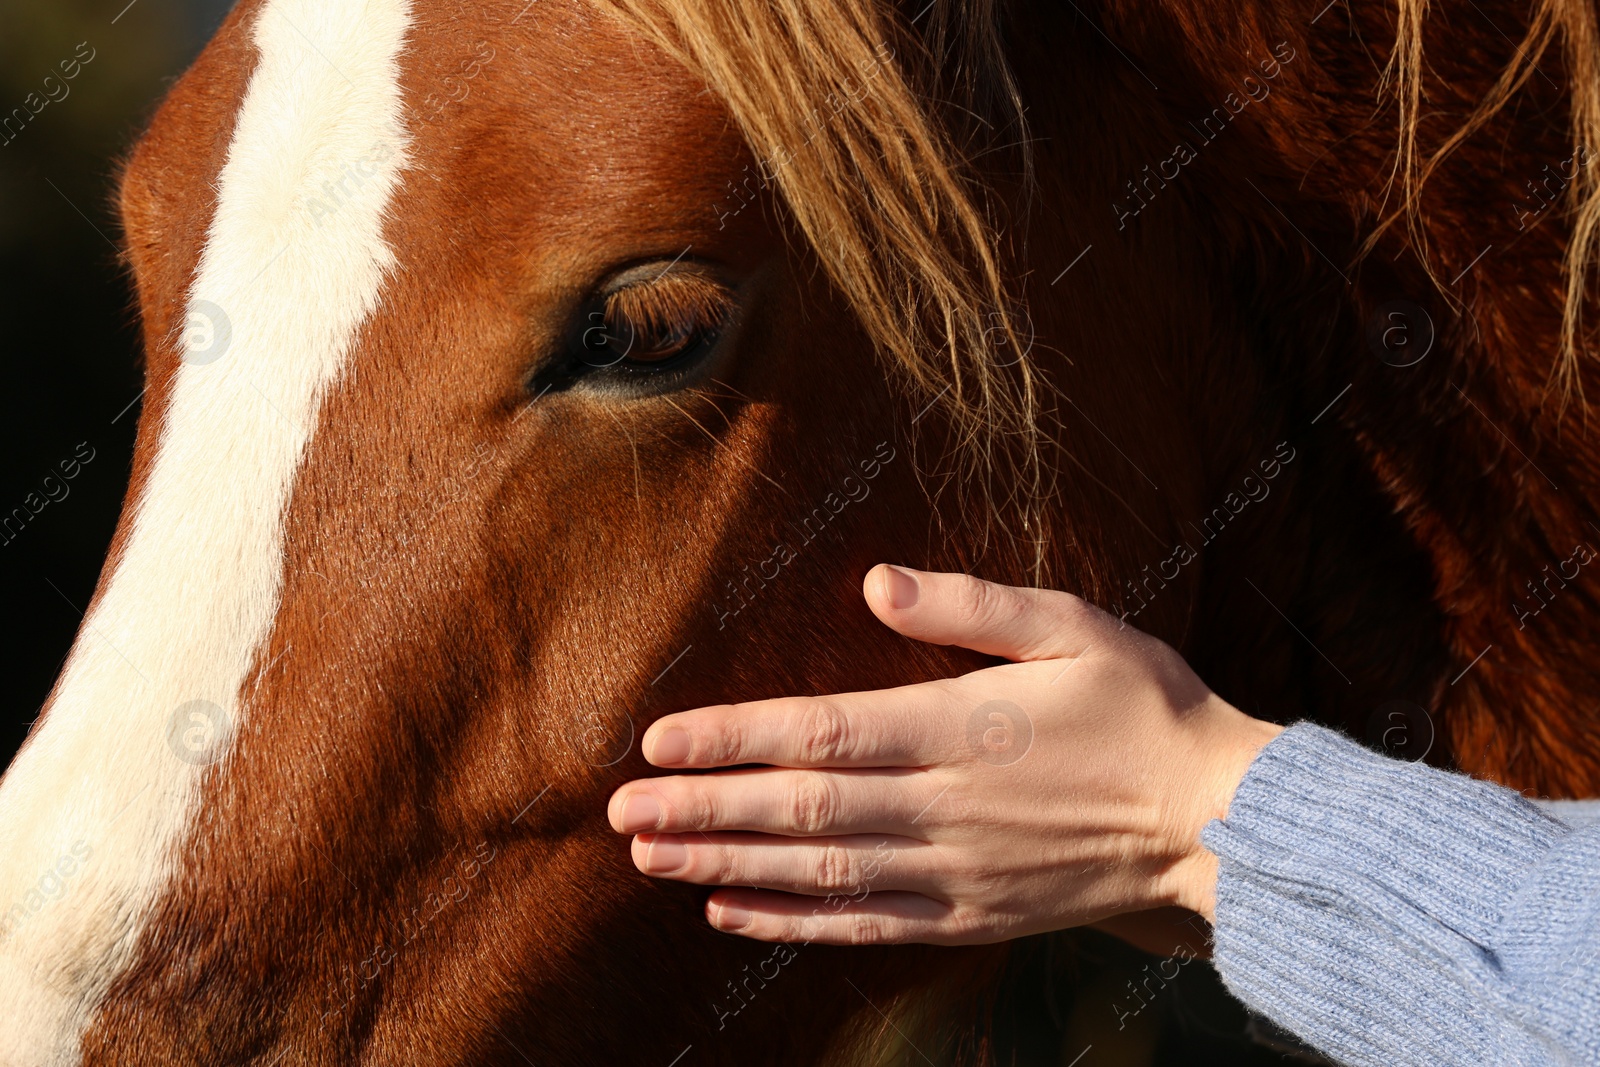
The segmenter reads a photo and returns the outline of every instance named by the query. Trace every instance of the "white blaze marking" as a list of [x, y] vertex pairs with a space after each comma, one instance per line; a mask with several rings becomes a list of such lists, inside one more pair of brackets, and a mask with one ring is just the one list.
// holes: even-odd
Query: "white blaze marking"
[[323, 396], [341, 373], [357, 330], [375, 309], [391, 258], [380, 225], [406, 156], [398, 62], [409, 21], [408, 0], [267, 0], [253, 31], [259, 54], [221, 177], [219, 203], [192, 291], [184, 349], [152, 472], [134, 512], [131, 536], [103, 597], [81, 630], [44, 723], [0, 786], [0, 1066], [76, 1065], [81, 1037], [109, 986], [126, 970], [161, 892], [180, 876], [178, 852], [195, 817], [202, 776], [226, 755], [241, 718], [240, 693], [272, 627], [281, 596], [284, 512]]

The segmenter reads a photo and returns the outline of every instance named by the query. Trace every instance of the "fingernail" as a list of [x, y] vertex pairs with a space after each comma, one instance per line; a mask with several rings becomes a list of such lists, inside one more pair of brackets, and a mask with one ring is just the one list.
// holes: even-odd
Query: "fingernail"
[[748, 926], [752, 917], [751, 912], [735, 905], [723, 905], [718, 908], [717, 915], [717, 923], [718, 929], [731, 932], [740, 930]]
[[660, 825], [661, 809], [656, 800], [647, 794], [635, 793], [626, 800], [620, 816], [620, 833], [633, 833], [655, 829]]
[[681, 869], [687, 862], [687, 849], [682, 843], [669, 838], [658, 838], [648, 846], [646, 854], [646, 866], [651, 872], [670, 873]]
[[906, 609], [916, 605], [919, 598], [919, 583], [913, 574], [899, 567], [888, 565], [886, 569], [885, 590], [890, 606], [899, 609]]
[[689, 757], [691, 749], [690, 737], [683, 729], [673, 728], [665, 731], [656, 738], [651, 748], [650, 761], [657, 765], [675, 764], [685, 762]]

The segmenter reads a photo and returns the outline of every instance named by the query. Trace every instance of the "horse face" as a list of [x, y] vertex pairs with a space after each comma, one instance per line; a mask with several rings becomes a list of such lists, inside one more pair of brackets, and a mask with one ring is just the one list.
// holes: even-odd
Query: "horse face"
[[[645, 769], [632, 744], [655, 715], [704, 702], [889, 683], [956, 663], [925, 652], [915, 669], [858, 604], [859, 576], [878, 558], [923, 559], [926, 507], [870, 345], [776, 211], [763, 174], [716, 101], [672, 62], [579, 0], [517, 0], [467, 20], [442, 5], [261, 0], [241, 6], [164, 106], [126, 168], [122, 203], [146, 329], [149, 378], [132, 488], [104, 578], [46, 714], [0, 790], [4, 901], [15, 901], [0, 948], [1, 1062], [415, 1063], [542, 1062], [662, 1061], [739, 1013], [723, 988], [771, 953], [702, 928], [697, 891], [646, 883], [602, 821], [605, 795]], [[817, 1055], [833, 1025], [862, 1007], [832, 998], [782, 1026], [796, 1060]], [[758, 1035], [748, 1027], [709, 1055], [737, 1058]], [[878, 954], [854, 962], [869, 990]], [[35, 905], [41, 876], [64, 888]], [[785, 972], [815, 971], [821, 948]]]

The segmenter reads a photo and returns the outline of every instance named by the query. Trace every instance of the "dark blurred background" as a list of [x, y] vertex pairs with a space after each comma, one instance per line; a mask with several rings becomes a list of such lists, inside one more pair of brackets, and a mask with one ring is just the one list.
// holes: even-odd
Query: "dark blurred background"
[[[0, 725], [0, 764], [9, 763], [56, 676], [95, 584], [126, 489], [141, 386], [139, 345], [129, 279], [119, 259], [113, 184], [118, 160], [135, 141], [168, 87], [187, 67], [231, 6], [231, 0], [3, 0], [0, 4], [0, 321], [6, 333], [0, 343], [0, 432], [4, 432], [0, 489], [0, 533], [0, 584], [7, 621], [3, 628], [4, 677], [12, 679]], [[67, 480], [59, 464], [92, 454]]]

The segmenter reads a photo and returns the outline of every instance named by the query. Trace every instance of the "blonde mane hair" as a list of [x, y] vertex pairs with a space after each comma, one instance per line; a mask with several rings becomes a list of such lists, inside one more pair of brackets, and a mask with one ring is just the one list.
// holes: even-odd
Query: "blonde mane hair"
[[595, 0], [642, 28], [649, 39], [687, 67], [724, 102], [755, 156], [763, 179], [775, 185], [834, 286], [850, 303], [872, 341], [921, 406], [937, 407], [951, 427], [963, 474], [983, 476], [985, 512], [1008, 515], [1011, 534], [1027, 544], [1032, 568], [1043, 566], [1042, 502], [1047, 493], [1041, 420], [1042, 381], [1027, 351], [1019, 300], [1011, 290], [994, 220], [954, 138], [927, 105], [934, 91], [964, 98], [962, 105], [1007, 107], [1015, 127], [1022, 127], [1020, 103], [1005, 62], [998, 26], [999, 0], [933, 5], [922, 34], [910, 35], [880, 0], [763, 0], [754, 4], [692, 0]]
[[[1430, 0], [1397, 0], [1397, 41], [1379, 84], [1380, 96], [1392, 91], [1399, 106], [1399, 144], [1390, 184], [1400, 186], [1399, 207], [1382, 221], [1365, 245], [1369, 251], [1389, 225], [1404, 216], [1421, 259], [1441, 292], [1445, 291], [1427, 257], [1422, 198], [1424, 187], [1445, 160], [1507, 106], [1530, 78], [1551, 46], [1560, 38], [1570, 97], [1570, 135], [1573, 148], [1600, 152], [1600, 34], [1593, 0], [1535, 0], [1528, 32], [1492, 88], [1462, 124], [1424, 160], [1419, 154], [1417, 136], [1422, 114], [1425, 75], [1423, 38]], [[1575, 391], [1582, 401], [1580, 361], [1589, 348], [1581, 314], [1589, 293], [1589, 276], [1600, 248], [1600, 168], [1580, 167], [1565, 190], [1572, 221], [1565, 254], [1565, 295], [1559, 347], [1551, 372], [1551, 387], [1559, 392], [1563, 406]]]

